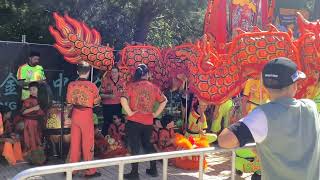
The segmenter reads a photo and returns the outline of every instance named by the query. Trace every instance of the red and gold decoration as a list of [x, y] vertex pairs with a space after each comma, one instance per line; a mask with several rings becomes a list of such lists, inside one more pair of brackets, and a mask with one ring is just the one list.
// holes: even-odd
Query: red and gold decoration
[[82, 61], [86, 61], [92, 66], [99, 69], [107, 70], [111, 70], [114, 62], [113, 48], [111, 48], [108, 46], [102, 46], [100, 33], [94, 29], [90, 29], [85, 23], [82, 23], [66, 15], [64, 17], [60, 16], [56, 13], [53, 13], [53, 16], [56, 22], [56, 28], [50, 26], [49, 29], [50, 33], [52, 34], [56, 41], [54, 46], [64, 57], [66, 61], [76, 64]]
[[[216, 39], [210, 34], [205, 35], [195, 43], [187, 43], [176, 47], [163, 49], [149, 45], [128, 45], [121, 51], [120, 72], [122, 79], [129, 81], [134, 71], [138, 64], [143, 63], [147, 64], [151, 71], [153, 80], [157, 84], [163, 89], [169, 88], [172, 79], [187, 80], [190, 88], [201, 101], [216, 104], [220, 104], [240, 93], [246, 80], [250, 78], [259, 78], [261, 70], [268, 61], [274, 58], [283, 56], [291, 59], [297, 63], [300, 69], [306, 73], [308, 78], [300, 83], [297, 97], [305, 97], [307, 93], [306, 89], [310, 86], [315, 86], [317, 81], [315, 73], [320, 70], [319, 63], [320, 56], [319, 49], [319, 32], [320, 28], [319, 22], [308, 22], [299, 14], [299, 26], [302, 32], [301, 36], [296, 39], [293, 38], [291, 31], [287, 32], [280, 32], [276, 27], [269, 25], [267, 31], [263, 31], [254, 26], [251, 32], [246, 32], [239, 29], [236, 36], [234, 36], [230, 42], [224, 44], [224, 51], [217, 50], [215, 45]], [[66, 15], [63, 17], [54, 12], [54, 17], [56, 21], [56, 29], [50, 26], [50, 31], [56, 40], [56, 47], [64, 56], [67, 61], [74, 63], [84, 60], [99, 69], [108, 70], [113, 63], [112, 48], [100, 45], [101, 38], [96, 30], [90, 30], [86, 25], [75, 20]], [[250, 7], [253, 12], [255, 8], [251, 5]]]
[[124, 156], [129, 153], [128, 152], [127, 149], [123, 146], [121, 142], [113, 138], [108, 135], [107, 135], [104, 140], [105, 144], [104, 148], [100, 150], [99, 157], [100, 158], [104, 159], [105, 158], [110, 158], [120, 156]]

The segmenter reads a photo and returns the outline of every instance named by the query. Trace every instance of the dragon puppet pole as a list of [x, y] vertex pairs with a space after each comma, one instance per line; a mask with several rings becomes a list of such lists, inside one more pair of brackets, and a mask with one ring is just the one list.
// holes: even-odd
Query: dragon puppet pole
[[262, 79], [262, 73], [260, 76], [260, 80], [259, 84], [260, 82], [259, 95], [260, 93], [259, 99], [260, 103], [259, 101], [259, 105], [261, 105], [263, 100], [262, 97], [263, 96], [262, 92], [263, 94], [262, 90], [263, 86]]
[[188, 80], [186, 80], [185, 85], [185, 94], [186, 92], [185, 97], [186, 97], [185, 100], [185, 114], [184, 125], [183, 123], [184, 128], [182, 129], [187, 130], [188, 126], [188, 91], [187, 93], [188, 89]]
[[91, 80], [90, 80], [93, 84], [93, 79], [94, 71], [93, 67], [91, 67]]

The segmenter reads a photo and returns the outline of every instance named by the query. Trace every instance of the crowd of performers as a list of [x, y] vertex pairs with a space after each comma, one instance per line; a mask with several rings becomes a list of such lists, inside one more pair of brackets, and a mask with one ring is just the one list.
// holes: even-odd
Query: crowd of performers
[[[254, 125], [250, 117], [258, 116], [256, 110], [244, 120], [223, 131], [222, 129], [246, 116], [256, 108], [270, 101], [270, 95], [265, 87], [266, 83], [259, 79], [248, 79], [241, 94], [218, 105], [212, 105], [204, 104], [182, 84], [173, 80], [170, 92], [161, 92], [160, 88], [151, 82], [152, 75], [145, 64], [140, 64], [136, 69], [132, 79], [128, 84], [123, 84], [119, 77], [119, 70], [115, 65], [111, 70], [103, 74], [100, 88], [88, 80], [91, 68], [88, 64], [84, 63], [77, 66], [78, 79], [69, 83], [66, 97], [67, 109], [72, 109], [68, 115], [71, 119], [71, 140], [66, 161], [73, 163], [81, 160], [88, 161], [93, 160], [94, 156], [98, 158], [110, 158], [120, 156], [172, 151], [183, 149], [177, 143], [182, 135], [191, 141], [195, 138], [204, 138], [209, 145], [216, 142], [218, 135], [220, 135], [219, 144], [224, 147], [236, 147], [247, 142], [248, 137], [240, 136], [238, 131], [250, 131], [254, 140], [260, 142], [267, 137], [261, 137], [263, 124]], [[21, 82], [22, 89], [21, 98], [22, 102], [18, 113], [14, 113], [6, 106], [0, 106], [0, 152], [10, 165], [14, 165], [20, 161], [27, 161], [35, 165], [42, 165], [46, 160], [47, 153], [44, 146], [45, 126], [47, 119], [48, 107], [41, 105], [40, 90], [45, 87], [46, 79], [43, 69], [39, 64], [40, 54], [36, 52], [31, 52], [27, 63], [19, 67], [16, 78]], [[266, 12], [266, 8], [257, 8], [259, 3], [261, 7], [266, 6], [265, 1], [234, 1], [231, 7], [229, 34], [236, 34], [235, 29], [239, 27], [248, 31], [255, 25], [264, 25], [269, 21], [271, 12]], [[254, 172], [254, 178], [260, 179], [260, 161], [255, 151], [247, 149], [236, 150], [236, 169], [240, 172]], [[220, 26], [206, 24], [205, 31], [213, 34], [217, 42], [217, 50], [221, 52], [227, 40], [226, 32], [227, 21], [220, 20], [213, 22], [218, 22]], [[179, 102], [180, 116], [183, 122], [178, 126], [176, 119], [165, 107]], [[130, 172], [123, 176], [127, 179], [139, 179], [138, 163], [133, 163]], [[320, 82], [312, 91], [310, 96], [317, 104], [318, 112], [320, 108]], [[281, 24], [286, 24], [285, 18], [295, 13], [284, 9], [279, 9], [277, 20]], [[146, 169], [146, 173], [153, 177], [158, 176], [157, 165], [156, 161], [150, 161], [150, 168]], [[99, 125], [94, 109], [102, 104], [103, 114], [103, 123]], [[217, 8], [211, 15], [207, 15], [205, 19], [214, 18], [220, 18], [226, 8]], [[84, 177], [96, 177], [101, 175], [95, 168], [84, 171]], [[186, 166], [188, 161], [181, 161], [169, 160], [169, 164], [179, 167]], [[275, 113], [279, 113], [277, 107], [271, 113], [268, 106], [263, 106], [270, 117]], [[219, 6], [218, 2], [222, 3], [221, 7], [225, 6], [226, 1], [212, 1], [212, 6]], [[288, 102], [278, 102], [289, 106]], [[291, 21], [285, 26], [292, 26]], [[260, 154], [264, 159], [267, 154]], [[279, 92], [272, 91], [273, 96]], [[267, 178], [272, 179], [272, 173]], [[265, 166], [272, 172], [271, 167]], [[262, 17], [258, 23], [258, 16]], [[248, 125], [245, 129], [243, 124]], [[215, 28], [210, 30], [209, 26]], [[303, 115], [308, 116], [305, 111]], [[301, 101], [307, 104], [312, 103]], [[285, 85], [290, 85], [294, 82]]]
[[[164, 93], [155, 85], [150, 82], [151, 75], [148, 68], [145, 64], [140, 64], [137, 68], [131, 82], [125, 85], [120, 83], [118, 67], [113, 67], [111, 71], [104, 74], [102, 78], [102, 84], [100, 89], [88, 80], [91, 68], [88, 64], [83, 63], [76, 68], [79, 78], [68, 85], [66, 102], [72, 109], [70, 114], [71, 120], [71, 142], [67, 162], [79, 162], [81, 158], [85, 161], [93, 160], [95, 156], [99, 158], [108, 158], [129, 155], [137, 155], [144, 151], [146, 153], [163, 152], [179, 150], [176, 144], [177, 131], [187, 137], [205, 137], [209, 144], [214, 143], [224, 127], [227, 127], [249, 113], [259, 105], [269, 102], [269, 96], [260, 79], [249, 79], [239, 97], [235, 97], [218, 106], [209, 106], [200, 103], [193, 94], [185, 90], [183, 86], [179, 87], [172, 86], [171, 91]], [[43, 146], [44, 126], [47, 110], [40, 105], [38, 93], [46, 79], [42, 68], [39, 64], [40, 53], [32, 52], [27, 63], [19, 68], [17, 75], [18, 79], [22, 81], [22, 104], [19, 113], [13, 115], [9, 107], [1, 106], [0, 112], [0, 151], [11, 166], [20, 161], [27, 161], [36, 165], [42, 165], [46, 160], [46, 154]], [[238, 150], [236, 169], [243, 172], [254, 172], [259, 177], [259, 161], [255, 152], [250, 150]], [[189, 113], [181, 112], [187, 120], [178, 128], [174, 117], [169, 113], [164, 111], [167, 104], [174, 103], [170, 101], [178, 101], [182, 109]], [[102, 102], [104, 121], [101, 127], [98, 123], [93, 108], [100, 105]], [[134, 179], [139, 177], [138, 164], [133, 162], [131, 172], [123, 176], [128, 179]], [[156, 161], [151, 161], [146, 173], [153, 177], [158, 176]], [[94, 169], [89, 169], [83, 174], [88, 177], [95, 177], [101, 174]], [[312, 96], [319, 107], [320, 89], [315, 89]], [[247, 162], [253, 166], [245, 166]], [[21, 121], [25, 123], [21, 128]], [[168, 164], [175, 164], [172, 160]]]

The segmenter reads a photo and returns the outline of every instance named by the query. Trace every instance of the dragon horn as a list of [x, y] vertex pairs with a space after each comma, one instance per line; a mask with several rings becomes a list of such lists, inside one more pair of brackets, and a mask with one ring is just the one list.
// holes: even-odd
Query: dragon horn
[[53, 26], [49, 26], [49, 32], [53, 35], [56, 40], [56, 44], [60, 45], [58, 46], [63, 46], [64, 48], [64, 46], [68, 47], [72, 46], [72, 43], [71, 42], [64, 39], [58, 31], [53, 28]]
[[80, 23], [76, 20], [72, 18], [66, 14], [64, 17], [67, 23], [71, 25], [75, 31], [74, 33], [77, 35], [77, 39], [82, 40], [84, 40], [83, 35], [84, 37], [84, 33], [83, 31]]
[[258, 26], [254, 26], [253, 28], [253, 32], [261, 32], [261, 30]]
[[92, 29], [92, 31], [94, 38], [94, 44], [99, 45], [101, 44], [101, 41], [102, 39], [100, 34], [96, 29]]
[[279, 31], [274, 25], [270, 24], [268, 24], [267, 27], [269, 32], [279, 32]]
[[307, 28], [308, 30], [308, 25], [309, 27], [311, 23], [307, 20], [305, 19], [303, 15], [299, 12], [297, 12], [297, 20], [299, 31], [302, 33], [304, 33]]
[[236, 29], [236, 30], [239, 36], [240, 35], [246, 33], [246, 32], [239, 28]]
[[287, 32], [291, 39], [292, 37], [293, 39], [293, 30], [290, 28], [288, 28], [288, 32]]
[[94, 44], [92, 43], [94, 43], [94, 39], [92, 38], [94, 38], [92, 33], [88, 26], [84, 23], [81, 23], [82, 27], [84, 31], [84, 41], [87, 42]]
[[56, 22], [56, 27], [61, 33], [64, 37], [64, 38], [68, 38], [68, 34], [72, 32], [73, 32], [73, 28], [66, 22], [62, 16], [58, 15], [59, 14], [55, 12], [54, 11], [53, 16]]

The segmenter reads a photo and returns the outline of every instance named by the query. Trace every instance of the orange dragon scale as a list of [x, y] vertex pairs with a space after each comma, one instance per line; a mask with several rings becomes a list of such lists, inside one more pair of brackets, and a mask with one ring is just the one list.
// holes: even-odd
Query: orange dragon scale
[[[306, 73], [307, 79], [300, 82], [297, 97], [299, 98], [308, 96], [309, 88], [315, 86], [318, 81], [320, 66], [320, 21], [310, 22], [304, 19], [302, 15], [298, 15], [298, 24], [302, 35], [295, 40], [292, 36], [292, 32], [281, 32], [273, 25], [268, 25], [268, 31], [263, 31], [257, 27], [253, 28], [252, 32], [248, 32], [238, 29], [238, 35], [234, 36], [232, 40], [224, 45], [226, 53], [219, 50], [215, 49], [216, 39], [211, 36], [206, 34], [194, 43], [187, 43], [175, 47], [162, 49], [151, 45], [127, 45], [121, 51], [121, 58], [119, 65], [121, 79], [125, 81], [130, 81], [132, 75], [139, 64], [143, 63], [148, 65], [152, 74], [153, 81], [163, 89], [169, 89], [174, 78], [183, 81], [188, 81], [188, 85], [191, 91], [203, 102], [216, 104], [220, 104], [240, 93], [243, 88], [245, 81], [250, 78], [259, 78], [263, 66], [270, 60], [279, 57], [287, 57], [291, 59], [298, 65], [299, 69]], [[53, 14], [56, 23], [55, 27], [50, 26], [49, 29], [56, 42], [54, 46], [64, 57], [67, 62], [74, 63], [78, 63], [84, 60], [94, 67], [103, 70], [110, 70], [114, 63], [113, 48], [101, 45], [101, 35], [94, 29], [90, 29], [87, 25], [76, 20], [66, 15], [62, 17], [55, 13]]]

